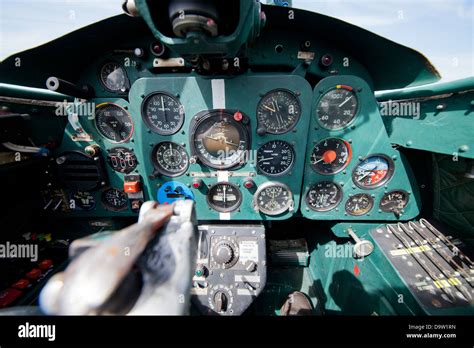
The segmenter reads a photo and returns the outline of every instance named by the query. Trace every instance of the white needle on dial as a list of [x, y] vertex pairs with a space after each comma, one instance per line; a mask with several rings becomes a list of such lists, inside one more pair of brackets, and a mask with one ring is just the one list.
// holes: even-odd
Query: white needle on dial
[[339, 109], [341, 107], [349, 101], [352, 97], [352, 96], [348, 97], [339, 105]]

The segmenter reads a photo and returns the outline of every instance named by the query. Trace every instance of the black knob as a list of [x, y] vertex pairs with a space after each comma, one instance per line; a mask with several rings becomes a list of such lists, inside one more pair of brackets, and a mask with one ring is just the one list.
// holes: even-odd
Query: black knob
[[234, 251], [232, 247], [227, 243], [223, 242], [224, 243], [220, 243], [215, 247], [214, 252], [214, 260], [219, 264], [228, 264], [233, 260], [234, 256]]
[[228, 300], [227, 296], [224, 292], [220, 291], [218, 291], [214, 296], [214, 302], [215, 308], [217, 312], [226, 312], [228, 307]]

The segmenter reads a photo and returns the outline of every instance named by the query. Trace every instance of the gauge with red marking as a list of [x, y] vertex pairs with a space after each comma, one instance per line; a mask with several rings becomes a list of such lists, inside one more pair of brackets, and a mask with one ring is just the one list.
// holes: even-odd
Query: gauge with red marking
[[352, 157], [352, 150], [350, 144], [345, 140], [338, 138], [326, 138], [317, 143], [314, 147], [311, 156], [311, 167], [318, 173], [324, 175], [329, 175], [337, 173], [343, 170], [349, 164]]
[[389, 181], [393, 175], [394, 169], [394, 163], [388, 156], [380, 154], [374, 154], [376, 155], [371, 155], [362, 160], [352, 173], [352, 178], [354, 182], [359, 188], [368, 189], [379, 187], [383, 185]]
[[331, 130], [337, 130], [342, 129], [350, 125], [357, 115], [358, 107], [358, 99], [351, 86], [343, 85], [336, 85], [335, 87], [324, 94], [319, 101], [316, 109], [317, 119], [318, 123], [324, 128]]

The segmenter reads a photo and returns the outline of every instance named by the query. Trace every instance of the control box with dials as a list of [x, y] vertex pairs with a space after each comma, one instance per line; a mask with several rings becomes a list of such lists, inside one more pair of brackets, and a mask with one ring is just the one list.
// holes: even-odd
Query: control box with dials
[[193, 303], [201, 313], [213, 315], [240, 315], [251, 305], [253, 301], [262, 291], [266, 283], [267, 271], [265, 240], [265, 228], [260, 225], [204, 225], [198, 227], [199, 235], [196, 265], [191, 292]]

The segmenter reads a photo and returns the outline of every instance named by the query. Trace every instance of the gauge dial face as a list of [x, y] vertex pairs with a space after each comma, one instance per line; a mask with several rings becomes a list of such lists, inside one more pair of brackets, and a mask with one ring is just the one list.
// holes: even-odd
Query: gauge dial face
[[257, 115], [259, 127], [265, 129], [266, 132], [272, 134], [282, 134], [288, 132], [295, 126], [299, 119], [301, 114], [301, 105], [297, 96], [288, 90], [279, 89], [271, 91], [262, 97], [257, 107]]
[[100, 78], [101, 82], [106, 89], [113, 92], [118, 93], [122, 93], [126, 92], [129, 88], [129, 82], [124, 68], [120, 64], [113, 62], [108, 62], [101, 67], [100, 74]]
[[306, 202], [309, 208], [313, 210], [318, 212], [322, 212], [329, 211], [335, 208], [340, 202], [343, 196], [341, 188], [336, 183], [327, 181], [323, 181], [315, 184], [311, 186], [307, 193], [306, 198]]
[[379, 187], [383, 185], [391, 179], [394, 171], [394, 163], [388, 156], [382, 155], [371, 155], [362, 161], [354, 170], [352, 174], [352, 178], [354, 182], [359, 188], [368, 189]]
[[187, 153], [183, 146], [177, 144], [173, 142], [162, 142], [157, 144], [152, 152], [152, 161], [157, 171], [163, 175], [173, 177], [181, 175], [186, 171], [189, 165], [189, 158]]
[[94, 197], [90, 192], [84, 191], [76, 191], [71, 194], [69, 204], [70, 208], [77, 210], [89, 211], [94, 209], [96, 205], [96, 202]]
[[209, 206], [213, 209], [219, 212], [230, 212], [234, 211], [238, 209], [242, 201], [242, 195], [238, 187], [232, 183], [226, 182], [220, 182], [210, 187], [207, 194], [207, 201]]
[[111, 103], [103, 103], [105, 104], [100, 104], [96, 107], [95, 116], [95, 123], [98, 130], [104, 137], [114, 142], [119, 143], [127, 141], [132, 137], [134, 128], [132, 119], [128, 112], [119, 106]]
[[254, 196], [254, 204], [255, 210], [259, 211], [267, 215], [279, 215], [289, 210], [293, 210], [294, 202], [292, 193], [289, 187], [283, 183], [273, 182], [267, 182], [259, 187]]
[[114, 147], [108, 151], [108, 163], [114, 170], [118, 172], [127, 174], [131, 172], [136, 168], [137, 164], [137, 159], [133, 151], [128, 149], [124, 147]]
[[359, 216], [369, 213], [372, 208], [374, 203], [373, 198], [369, 195], [365, 193], [360, 193], [352, 196], [346, 201], [345, 208], [346, 212], [351, 215], [355, 216]]
[[184, 109], [180, 102], [173, 96], [163, 93], [154, 93], [146, 98], [143, 104], [142, 113], [145, 122], [152, 131], [162, 135], [170, 135], [179, 131], [183, 124], [184, 120]]
[[353, 91], [352, 87], [348, 86], [338, 85], [336, 88], [329, 91], [321, 97], [316, 110], [318, 123], [324, 128], [332, 130], [338, 130], [346, 127], [354, 120], [357, 114], [358, 106], [358, 102], [357, 97]]
[[388, 213], [392, 212], [394, 213], [398, 213], [407, 206], [409, 198], [408, 192], [401, 190], [394, 190], [389, 192], [385, 193], [380, 202], [379, 207], [382, 211]]
[[210, 167], [218, 169], [223, 169], [232, 167], [243, 161], [246, 151], [249, 147], [249, 137], [247, 128], [242, 121], [235, 121], [233, 113], [226, 111], [213, 111], [199, 119], [194, 128], [193, 133], [193, 148], [200, 161]]
[[257, 152], [257, 168], [263, 173], [269, 176], [278, 176], [286, 174], [293, 166], [295, 156], [293, 148], [289, 143], [279, 140], [274, 140], [266, 143], [259, 148]]
[[314, 146], [311, 156], [311, 166], [316, 172], [325, 175], [329, 175], [337, 173], [343, 170], [349, 164], [352, 157], [352, 150], [350, 144], [342, 139], [336, 138], [328, 138], [321, 141]]
[[101, 198], [102, 202], [107, 209], [113, 211], [122, 211], [128, 208], [128, 197], [125, 192], [114, 188], [110, 188], [103, 192]]

